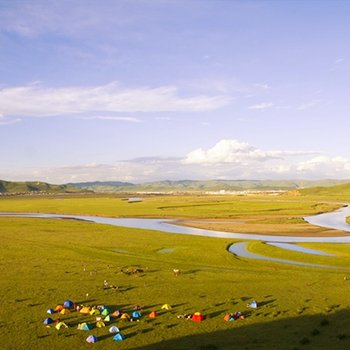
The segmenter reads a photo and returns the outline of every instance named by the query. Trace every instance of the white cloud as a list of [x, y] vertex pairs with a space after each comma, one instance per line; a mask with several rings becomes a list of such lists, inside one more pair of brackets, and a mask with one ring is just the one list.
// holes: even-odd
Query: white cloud
[[0, 113], [0, 126], [4, 125], [8, 125], [20, 122], [22, 120], [18, 118], [14, 119], [10, 118], [6, 118], [2, 115]]
[[254, 87], [259, 88], [265, 90], [267, 90], [271, 88], [268, 84], [264, 83], [257, 83], [253, 84]]
[[183, 161], [186, 164], [209, 164], [228, 163], [245, 164], [248, 162], [260, 162], [275, 159], [283, 159], [283, 157], [298, 156], [303, 156], [307, 154], [315, 154], [315, 152], [299, 152], [277, 151], [265, 151], [248, 144], [240, 142], [236, 140], [222, 140], [208, 150], [204, 150], [201, 148], [197, 149], [188, 153], [186, 157]]
[[162, 180], [181, 180], [186, 179], [199, 180], [222, 179], [320, 179], [328, 178], [343, 179], [350, 179], [350, 159], [342, 157], [332, 157], [307, 151], [289, 151], [277, 150], [273, 151], [263, 150], [236, 140], [222, 140], [209, 150], [198, 149], [188, 153], [186, 157], [171, 157], [166, 158], [156, 157], [148, 157], [119, 161], [113, 164], [84, 164], [73, 166], [64, 166], [48, 168], [23, 169], [9, 172], [0, 169], [0, 178], [11, 180], [40, 180], [53, 183], [57, 183], [116, 180], [134, 182], [144, 182]]
[[343, 173], [350, 172], [350, 160], [346, 158], [337, 156], [337, 157], [322, 156], [318, 156], [308, 160], [299, 164], [298, 164], [296, 168], [298, 172], [302, 173], [313, 174], [322, 173], [326, 176], [331, 176], [335, 173]]
[[263, 103], [262, 103], [254, 105], [248, 107], [248, 109], [255, 110], [261, 110], [270, 108], [274, 106], [274, 104], [270, 102], [265, 102]]
[[339, 64], [345, 61], [345, 58], [339, 58], [335, 60], [334, 63], [335, 64]]
[[319, 99], [315, 100], [314, 100], [307, 102], [306, 102], [296, 107], [297, 110], [303, 110], [311, 108], [321, 103], [323, 101]]
[[134, 123], [138, 123], [142, 122], [142, 120], [138, 118], [134, 117], [113, 116], [106, 115], [104, 116], [98, 116], [86, 117], [82, 117], [82, 119], [93, 120], [95, 119], [100, 120], [105, 120], [118, 121], [122, 121]]
[[72, 87], [50, 88], [35, 84], [34, 85], [4, 88], [0, 90], [0, 113], [5, 116], [20, 116], [43, 117], [78, 114], [94, 114], [104, 112], [110, 112], [119, 113], [175, 111], [180, 112], [194, 112], [215, 110], [230, 103], [230, 97], [222, 95], [211, 96], [205, 95], [200, 95], [188, 97], [183, 97], [179, 95], [177, 88], [173, 86], [126, 88], [122, 88], [116, 83], [107, 84], [107, 85], [87, 87], [74, 86]]

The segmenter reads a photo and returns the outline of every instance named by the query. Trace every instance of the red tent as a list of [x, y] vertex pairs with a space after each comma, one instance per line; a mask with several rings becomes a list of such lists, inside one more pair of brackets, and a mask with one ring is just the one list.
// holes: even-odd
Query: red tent
[[193, 314], [192, 319], [192, 320], [196, 322], [200, 322], [204, 320], [204, 315], [199, 312], [197, 312]]

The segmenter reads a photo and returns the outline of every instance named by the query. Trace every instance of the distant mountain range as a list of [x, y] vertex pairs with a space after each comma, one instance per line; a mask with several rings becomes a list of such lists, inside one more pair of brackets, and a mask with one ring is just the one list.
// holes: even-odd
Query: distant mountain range
[[34, 194], [45, 193], [77, 193], [87, 191], [74, 186], [64, 185], [56, 185], [50, 184], [43, 182], [12, 182], [8, 181], [0, 180], [0, 194], [25, 194], [30, 193]]
[[104, 193], [127, 192], [194, 192], [245, 191], [249, 190], [258, 191], [263, 191], [290, 190], [314, 187], [325, 187], [348, 183], [350, 180], [328, 180], [309, 181], [307, 180], [214, 180], [204, 181], [188, 180], [172, 181], [168, 180], [156, 182], [151, 182], [136, 184], [127, 182], [111, 181], [102, 182], [98, 181], [94, 182], [72, 183], [66, 185], [77, 187], [81, 189]]
[[173, 192], [177, 193], [194, 192], [213, 192], [260, 191], [285, 191], [306, 189], [303, 192], [308, 193], [308, 188], [312, 189], [311, 193], [328, 193], [330, 186], [343, 185], [344, 190], [350, 186], [350, 180], [321, 180], [317, 181], [297, 180], [216, 180], [204, 181], [188, 180], [172, 181], [168, 180], [164, 181], [135, 184], [129, 182], [113, 181], [104, 181], [71, 183], [59, 185], [55, 185], [43, 182], [13, 182], [0, 180], [0, 194], [4, 195], [19, 194], [42, 194], [51, 193], [55, 194], [62, 193], [84, 193], [88, 192], [105, 193], [123, 193], [127, 192], [132, 193], [141, 192], [158, 193], [156, 192], [165, 193]]

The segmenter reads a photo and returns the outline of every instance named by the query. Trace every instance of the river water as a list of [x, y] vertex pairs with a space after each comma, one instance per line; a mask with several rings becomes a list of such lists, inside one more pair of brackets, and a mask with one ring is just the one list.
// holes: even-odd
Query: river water
[[[215, 231], [176, 225], [177, 221], [172, 219], [154, 219], [132, 218], [113, 218], [92, 216], [70, 215], [51, 214], [39, 213], [6, 213], [2, 212], [0, 216], [32, 217], [33, 218], [50, 218], [73, 219], [94, 222], [94, 223], [150, 230], [155, 230], [170, 233], [195, 235], [200, 236], [223, 238], [231, 238], [243, 240], [259, 240], [275, 246], [282, 249], [292, 250], [308, 254], [323, 255], [331, 255], [317, 250], [302, 247], [295, 244], [304, 242], [325, 243], [350, 243], [350, 236], [326, 237], [305, 237], [251, 234]], [[334, 212], [305, 217], [304, 220], [311, 224], [323, 227], [350, 232], [350, 225], [346, 223], [345, 218], [350, 215], [350, 207], [346, 206]], [[228, 250], [232, 253], [241, 257], [272, 261], [306, 266], [321, 267], [326, 267], [326, 266], [303, 263], [287, 260], [271, 258], [251, 253], [246, 250], [246, 242], [232, 244]]]

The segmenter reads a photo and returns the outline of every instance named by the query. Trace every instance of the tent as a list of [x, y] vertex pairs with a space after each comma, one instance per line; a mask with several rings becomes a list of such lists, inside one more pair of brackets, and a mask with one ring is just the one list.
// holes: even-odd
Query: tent
[[89, 323], [83, 322], [85, 323], [78, 324], [78, 325], [77, 329], [87, 331], [91, 330], [94, 327]]
[[60, 322], [56, 324], [55, 328], [58, 330], [60, 330], [62, 327], [67, 328], [68, 328], [67, 324], [64, 323], [64, 322]]
[[106, 315], [110, 314], [110, 309], [106, 307], [102, 309], [101, 314], [104, 316], [108, 316]]
[[88, 343], [95, 343], [99, 340], [98, 339], [96, 336], [92, 335], [91, 335], [87, 337], [86, 340]]
[[164, 304], [161, 308], [161, 309], [166, 310], [170, 310], [173, 308], [168, 304]]
[[238, 311], [236, 313], [235, 311], [234, 318], [237, 319], [245, 319], [245, 316], [242, 312]]
[[107, 315], [104, 319], [105, 322], [110, 322], [112, 319], [110, 315]]
[[247, 307], [255, 309], [259, 306], [258, 305], [256, 301], [254, 301], [250, 302], [248, 305], [247, 303]]
[[158, 315], [156, 311], [152, 311], [148, 316], [150, 318], [156, 318]]
[[54, 323], [54, 320], [51, 318], [46, 318], [43, 322], [44, 325], [49, 325]]
[[134, 311], [132, 314], [132, 318], [135, 319], [137, 319], [141, 318], [141, 313], [138, 311]]
[[115, 326], [111, 326], [109, 329], [109, 332], [112, 333], [119, 333], [120, 332], [119, 328]]
[[85, 314], [86, 314], [86, 315], [90, 313], [91, 309], [89, 307], [85, 306], [80, 309], [80, 313]]
[[47, 311], [48, 314], [53, 314], [57, 312], [53, 309], [51, 308], [50, 307]]
[[63, 308], [63, 306], [62, 305], [58, 305], [55, 307], [55, 311], [58, 312], [60, 312]]
[[90, 315], [100, 315], [100, 311], [97, 309], [93, 309], [90, 311]]
[[111, 315], [114, 317], [119, 317], [124, 313], [120, 310], [115, 310]]
[[227, 321], [234, 321], [235, 319], [233, 315], [234, 314], [229, 313], [225, 315], [224, 320]]
[[105, 327], [105, 323], [103, 321], [99, 321], [97, 322], [96, 323], [96, 327], [100, 328]]
[[127, 320], [131, 320], [129, 319], [131, 318], [129, 314], [125, 313], [124, 312], [121, 316], [121, 319]]
[[69, 309], [63, 308], [60, 312], [60, 314], [65, 315], [69, 314], [70, 313]]
[[192, 320], [196, 322], [200, 322], [204, 320], [204, 315], [199, 312], [197, 312], [192, 315]]
[[113, 338], [113, 340], [117, 341], [121, 341], [125, 339], [125, 336], [121, 333], [117, 333]]
[[70, 300], [65, 300], [63, 304], [64, 307], [66, 308], [70, 308], [74, 307], [74, 303]]

